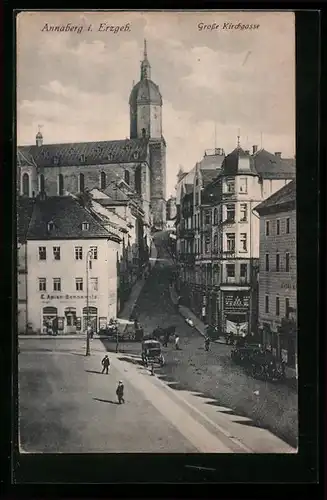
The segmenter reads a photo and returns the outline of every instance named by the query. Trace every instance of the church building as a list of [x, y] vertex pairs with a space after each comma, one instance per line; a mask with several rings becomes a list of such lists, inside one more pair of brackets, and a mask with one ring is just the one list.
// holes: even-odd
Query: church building
[[165, 227], [166, 218], [166, 144], [162, 132], [162, 98], [159, 88], [151, 79], [151, 67], [148, 59], [146, 41], [144, 41], [144, 51], [139, 82], [133, 86], [129, 99], [130, 115], [130, 139], [93, 142], [50, 144], [44, 144], [43, 137], [40, 131], [36, 134], [36, 144], [28, 146], [19, 146], [17, 152], [18, 174], [18, 194], [30, 198], [35, 197], [40, 193], [44, 193], [48, 196], [62, 196], [69, 193], [74, 194], [95, 189], [105, 190], [110, 185], [125, 187], [131, 197], [138, 200], [140, 207], [144, 213], [142, 224], [139, 228], [139, 241], [149, 234], [151, 228], [161, 229]]

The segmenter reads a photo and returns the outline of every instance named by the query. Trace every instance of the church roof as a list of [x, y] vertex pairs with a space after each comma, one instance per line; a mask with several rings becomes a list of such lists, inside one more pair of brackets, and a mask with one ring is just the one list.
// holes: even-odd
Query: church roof
[[296, 173], [296, 163], [295, 158], [281, 158], [281, 156], [271, 153], [264, 149], [261, 149], [253, 155], [254, 164], [257, 172], [261, 177], [265, 179], [290, 178], [294, 178]]
[[250, 154], [246, 152], [240, 147], [238, 146], [230, 153], [225, 157], [222, 163], [222, 175], [231, 175], [231, 176], [239, 174], [257, 175], [254, 164], [254, 161]]
[[[33, 199], [33, 206], [29, 213], [29, 222], [26, 237], [29, 240], [77, 239], [102, 238], [111, 239], [115, 241], [119, 241], [118, 237], [104, 228], [94, 215], [73, 196], [55, 196], [42, 199]], [[18, 214], [26, 213], [27, 202], [21, 196], [18, 202]], [[22, 231], [26, 222], [22, 220], [22, 216], [18, 216], [18, 234]], [[81, 224], [85, 222], [89, 224], [89, 230], [83, 230]], [[49, 222], [53, 222], [53, 228], [49, 232], [48, 225]]]
[[23, 151], [19, 149], [17, 149], [16, 156], [17, 160], [17, 164], [19, 167], [22, 166], [35, 166], [35, 162], [32, 155], [27, 151]]
[[290, 182], [284, 186], [261, 203], [254, 209], [263, 215], [266, 211], [269, 212], [273, 209], [273, 211], [278, 212], [284, 210], [285, 205], [290, 205], [294, 210], [296, 205], [296, 179]]
[[27, 146], [18, 146], [17, 158], [33, 160], [39, 167], [62, 166], [93, 165], [123, 163], [129, 163], [146, 161], [148, 154], [148, 141], [144, 138], [121, 140], [54, 144], [47, 144], [40, 146], [33, 145]]
[[147, 103], [155, 104], [161, 106], [162, 104], [162, 97], [158, 86], [150, 79], [146, 78], [139, 81], [133, 88], [130, 95], [129, 103], [131, 107], [135, 107], [137, 103], [138, 104]]

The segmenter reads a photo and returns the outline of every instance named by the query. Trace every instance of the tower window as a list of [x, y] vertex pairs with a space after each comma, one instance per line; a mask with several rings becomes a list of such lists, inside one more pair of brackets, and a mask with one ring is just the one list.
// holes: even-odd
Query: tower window
[[106, 176], [105, 172], [101, 172], [100, 175], [100, 189], [104, 190], [106, 187]]
[[29, 196], [29, 175], [26, 173], [24, 173], [22, 177], [22, 191], [23, 195], [28, 196]]
[[129, 185], [130, 183], [130, 174], [128, 170], [125, 170], [124, 173], [124, 179], [125, 183]]
[[84, 192], [85, 188], [84, 179], [84, 175], [85, 174], [81, 173], [79, 175], [79, 190], [80, 192]]
[[64, 181], [63, 176], [64, 175], [60, 174], [58, 176], [58, 192], [59, 196], [62, 196], [64, 191]]

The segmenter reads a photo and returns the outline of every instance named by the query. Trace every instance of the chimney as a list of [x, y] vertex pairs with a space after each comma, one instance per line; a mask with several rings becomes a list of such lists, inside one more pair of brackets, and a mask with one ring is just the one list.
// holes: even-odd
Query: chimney
[[256, 153], [258, 149], [258, 145], [253, 145], [252, 148], [252, 154], [255, 154]]
[[281, 158], [281, 154], [283, 153], [280, 152], [276, 152], [274, 153], [276, 157]]

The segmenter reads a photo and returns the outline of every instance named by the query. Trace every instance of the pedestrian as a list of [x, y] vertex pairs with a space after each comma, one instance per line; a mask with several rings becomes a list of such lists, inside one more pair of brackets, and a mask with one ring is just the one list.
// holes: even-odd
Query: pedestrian
[[118, 404], [125, 403], [124, 396], [124, 386], [122, 381], [119, 381], [116, 391], [117, 399], [118, 397]]
[[178, 350], [180, 349], [180, 340], [178, 335], [176, 335], [175, 340], [175, 349]]
[[101, 373], [104, 374], [105, 371], [107, 375], [108, 373], [109, 367], [110, 365], [110, 361], [108, 355], [104, 355], [106, 356], [103, 358], [101, 363], [102, 363], [103, 368]]
[[210, 345], [210, 338], [211, 337], [207, 336], [205, 338], [205, 350], [208, 351], [209, 351]]

